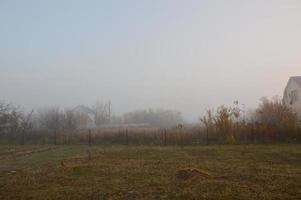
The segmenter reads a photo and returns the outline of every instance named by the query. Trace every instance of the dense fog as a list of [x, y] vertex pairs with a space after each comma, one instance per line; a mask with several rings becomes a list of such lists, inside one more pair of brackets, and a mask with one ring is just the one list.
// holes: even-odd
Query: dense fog
[[72, 109], [79, 105], [91, 106], [98, 101], [103, 102], [112, 101], [112, 115], [121, 116], [125, 113], [137, 110], [162, 109], [181, 111], [184, 120], [195, 123], [206, 110], [223, 104], [230, 105], [236, 100], [246, 105], [246, 109], [255, 107], [261, 97], [281, 96], [289, 76], [300, 74], [301, 30], [301, 3], [297, 1], [263, 1], [148, 1], [105, 2], [101, 1], [52, 1], [42, 2], [32, 1], [22, 1], [17, 4], [12, 1], [0, 1], [0, 21], [1, 25], [0, 38], [0, 100], [22, 106], [27, 112], [53, 106]]

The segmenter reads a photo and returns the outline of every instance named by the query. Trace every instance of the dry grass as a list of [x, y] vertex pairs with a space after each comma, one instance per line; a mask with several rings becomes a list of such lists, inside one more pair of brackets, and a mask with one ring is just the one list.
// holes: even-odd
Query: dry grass
[[[101, 146], [94, 146], [90, 148], [82, 145], [76, 146], [60, 146], [54, 148], [50, 146], [0, 146], [0, 199], [70, 199], [74, 200], [79, 199], [301, 199], [301, 145], [252, 145], [218, 146], [173, 147], [143, 146], [107, 146], [105, 153]], [[18, 155], [15, 152], [32, 152]], [[179, 174], [184, 174], [186, 178], [179, 178]], [[64, 166], [60, 164], [63, 159]]]
[[209, 173], [199, 169], [193, 168], [186, 168], [184, 169], [180, 169], [177, 173], [177, 175], [176, 173], [178, 179], [182, 180], [186, 180], [194, 178], [210, 178], [210, 174]]

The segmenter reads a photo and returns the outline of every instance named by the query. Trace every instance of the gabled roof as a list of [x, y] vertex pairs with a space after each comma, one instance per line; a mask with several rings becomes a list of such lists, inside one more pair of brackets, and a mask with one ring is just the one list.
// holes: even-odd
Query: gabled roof
[[289, 80], [292, 80], [297, 83], [297, 84], [301, 86], [301, 76], [294, 76], [289, 78], [291, 79]]
[[73, 109], [73, 111], [87, 114], [94, 114], [93, 111], [93, 110], [88, 107], [83, 105], [80, 105], [76, 107]]

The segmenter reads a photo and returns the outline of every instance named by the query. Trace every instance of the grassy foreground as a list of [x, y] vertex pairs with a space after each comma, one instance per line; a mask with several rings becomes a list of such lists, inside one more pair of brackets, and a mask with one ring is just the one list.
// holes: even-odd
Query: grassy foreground
[[110, 147], [94, 146], [90, 148], [86, 146], [1, 146], [0, 147], [0, 200], [25, 199], [71, 199], [160, 199], [301, 199], [301, 145], [253, 145], [219, 146], [171, 147], [145, 146], [118, 146]]

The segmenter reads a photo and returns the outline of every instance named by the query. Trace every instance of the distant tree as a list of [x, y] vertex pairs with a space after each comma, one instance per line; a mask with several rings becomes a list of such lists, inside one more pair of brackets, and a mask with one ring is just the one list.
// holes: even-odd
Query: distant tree
[[220, 106], [217, 110], [216, 115], [214, 119], [216, 127], [219, 132], [224, 139], [226, 139], [226, 142], [229, 143], [235, 143], [235, 139], [232, 130], [231, 130], [233, 122], [232, 118], [231, 118], [233, 114], [232, 109], [232, 108], [224, 106]]
[[80, 125], [80, 119], [81, 121], [80, 117], [82, 117], [77, 113], [75, 112], [71, 109], [66, 109], [64, 113], [62, 124], [62, 126], [64, 129], [71, 130], [76, 130]]
[[57, 137], [58, 131], [61, 127], [62, 128], [63, 123], [62, 123], [64, 118], [64, 114], [60, 111], [59, 107], [51, 107], [39, 111], [39, 119], [42, 127], [43, 127], [49, 130], [53, 131], [53, 137], [55, 146], [57, 143]]
[[200, 121], [205, 125], [206, 129], [206, 143], [209, 144], [209, 131], [213, 128], [214, 124], [214, 118], [212, 110], [210, 110], [210, 109], [206, 111], [206, 115], [200, 118]]
[[152, 110], [154, 109], [151, 109], [147, 110], [141, 110], [130, 112], [124, 114], [124, 122], [130, 124], [144, 124], [149, 126], [160, 127], [166, 127], [175, 126], [180, 123], [183, 123], [183, 119], [181, 114], [179, 111], [175, 111], [162, 109]]
[[17, 133], [21, 127], [22, 123], [23, 112], [21, 111], [20, 107], [12, 105], [13, 104], [7, 104], [3, 102], [0, 102], [0, 132], [13, 133]]
[[101, 103], [99, 102], [95, 103], [92, 107], [93, 113], [94, 111], [95, 121], [95, 125], [100, 126], [106, 124], [110, 124], [111, 116], [111, 102], [109, 101], [105, 103]]
[[22, 130], [22, 135], [21, 144], [24, 144], [25, 142], [25, 133], [30, 127], [31, 129], [31, 118], [34, 112], [34, 110], [32, 110], [29, 114], [25, 115], [23, 115], [21, 124]]

